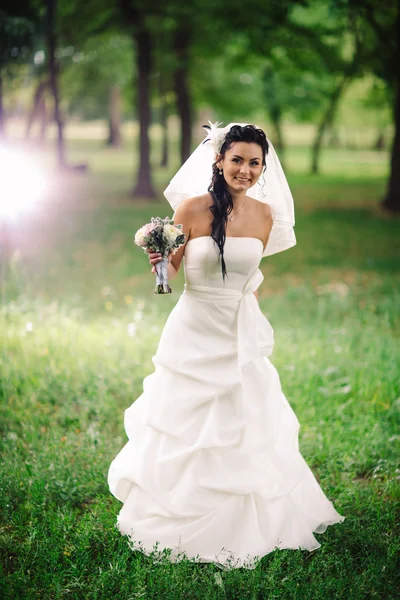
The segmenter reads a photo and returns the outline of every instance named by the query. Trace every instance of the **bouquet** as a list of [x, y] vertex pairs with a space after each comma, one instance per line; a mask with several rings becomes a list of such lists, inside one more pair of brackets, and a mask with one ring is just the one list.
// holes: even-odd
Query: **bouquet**
[[151, 222], [141, 227], [135, 234], [134, 243], [142, 248], [145, 252], [149, 249], [162, 254], [162, 260], [155, 265], [156, 273], [156, 284], [154, 293], [158, 294], [171, 293], [172, 291], [168, 283], [168, 257], [171, 250], [173, 254], [185, 243], [186, 235], [182, 230], [182, 225], [174, 225], [171, 218], [165, 217], [165, 220], [158, 217], [152, 217]]

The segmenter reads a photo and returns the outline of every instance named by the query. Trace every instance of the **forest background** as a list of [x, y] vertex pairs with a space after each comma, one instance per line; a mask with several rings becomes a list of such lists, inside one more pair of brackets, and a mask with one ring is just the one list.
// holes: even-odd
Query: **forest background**
[[[224, 0], [145, 2], [141, 0], [60, 0], [17, 1], [0, 7], [0, 230], [1, 270], [0, 373], [1, 453], [0, 591], [3, 598], [270, 598], [395, 598], [398, 581], [398, 464], [400, 392], [398, 387], [400, 147], [400, 13], [398, 0], [302, 0], [229, 2]], [[265, 556], [256, 570], [222, 573], [214, 566], [154, 564], [146, 557], [131, 551], [114, 526], [120, 503], [109, 494], [106, 477], [109, 463], [125, 442], [122, 413], [142, 392], [143, 378], [153, 370], [152, 359], [164, 324], [184, 284], [182, 268], [169, 296], [154, 296], [154, 280], [147, 258], [132, 242], [135, 231], [153, 216], [173, 215], [162, 193], [177, 169], [202, 139], [206, 122], [252, 122], [264, 128], [281, 158], [295, 201], [297, 247], [261, 261], [264, 280], [259, 290], [259, 305], [275, 329], [275, 348], [272, 360], [280, 372], [283, 388], [301, 423], [300, 449], [325, 491], [346, 520], [318, 538], [323, 546], [316, 552], [277, 551]]]

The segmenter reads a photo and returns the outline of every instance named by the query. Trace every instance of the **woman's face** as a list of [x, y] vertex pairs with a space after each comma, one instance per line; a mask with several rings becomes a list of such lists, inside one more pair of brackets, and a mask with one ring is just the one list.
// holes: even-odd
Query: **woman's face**
[[231, 147], [226, 152], [224, 158], [217, 162], [217, 166], [222, 169], [224, 178], [228, 186], [237, 192], [244, 191], [255, 185], [262, 172], [263, 166], [262, 162], [263, 154], [261, 146], [253, 142], [234, 142]]

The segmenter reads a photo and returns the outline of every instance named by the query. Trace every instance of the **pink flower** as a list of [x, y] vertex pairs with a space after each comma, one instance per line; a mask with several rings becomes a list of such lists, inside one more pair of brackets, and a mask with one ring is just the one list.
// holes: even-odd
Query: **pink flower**
[[146, 237], [147, 236], [154, 230], [154, 224], [152, 223], [147, 223], [143, 228], [143, 233]]

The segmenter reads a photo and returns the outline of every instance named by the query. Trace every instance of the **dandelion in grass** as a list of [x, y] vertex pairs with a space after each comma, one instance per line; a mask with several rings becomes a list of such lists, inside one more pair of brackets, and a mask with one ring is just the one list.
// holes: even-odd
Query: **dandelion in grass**
[[134, 336], [136, 332], [136, 324], [132, 322], [127, 325], [127, 332], [130, 337], [134, 337]]
[[182, 230], [183, 225], [175, 225], [169, 217], [162, 219], [158, 217], [152, 217], [151, 222], [141, 227], [135, 234], [134, 243], [139, 246], [146, 252], [150, 250], [162, 253], [162, 260], [155, 265], [156, 275], [156, 284], [154, 293], [159, 294], [171, 293], [172, 291], [168, 283], [168, 271], [169, 255], [171, 251], [173, 255], [185, 243], [186, 235]]

